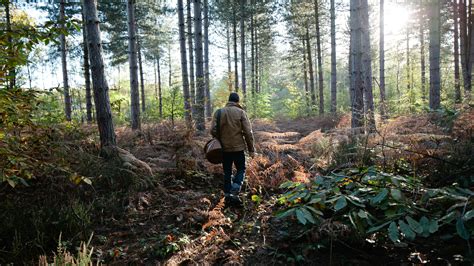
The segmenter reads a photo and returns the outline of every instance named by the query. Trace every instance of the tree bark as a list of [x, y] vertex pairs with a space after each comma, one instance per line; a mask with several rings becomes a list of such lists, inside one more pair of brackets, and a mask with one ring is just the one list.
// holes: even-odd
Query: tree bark
[[146, 110], [146, 105], [145, 88], [143, 72], [143, 68], [141, 50], [141, 45], [139, 33], [139, 31], [137, 28], [137, 50], [138, 56], [139, 72], [140, 78], [141, 98], [141, 104], [142, 112], [144, 113]]
[[336, 18], [335, 13], [335, 0], [331, 0], [330, 5], [332, 6], [330, 7], [331, 13], [331, 107], [330, 112], [335, 113], [337, 109], [337, 79], [336, 56], [336, 31], [335, 22]]
[[239, 88], [238, 68], [238, 64], [237, 47], [237, 32], [236, 27], [237, 29], [236, 13], [234, 5], [233, 7], [233, 22], [232, 20], [233, 26], [233, 35], [234, 55], [234, 75], [235, 81], [234, 79], [235, 84], [234, 86], [235, 92], [238, 92]]
[[[9, 89], [12, 89], [16, 87], [16, 69], [14, 65], [13, 65], [8, 68], [8, 75], [7, 80]], [[5, 8], [6, 26], [6, 30], [8, 34], [12, 33], [11, 22], [10, 5], [10, 1], [6, 1], [4, 4]], [[8, 41], [11, 45], [11, 47], [9, 50], [9, 54], [10, 58], [15, 58], [15, 54], [14, 50], [13, 39], [11, 35], [8, 37]]]
[[208, 32], [209, 26], [209, 5], [208, 0], [204, 0], [203, 12], [204, 14], [204, 66], [205, 88], [205, 101], [206, 105], [205, 109], [207, 119], [212, 119], [212, 108], [210, 90], [210, 84], [209, 61], [209, 30]]
[[379, 76], [380, 82], [379, 86], [380, 94], [380, 111], [382, 119], [386, 119], [387, 118], [386, 114], [385, 91], [385, 56], [384, 39], [385, 35], [384, 30], [384, 0], [380, 0], [380, 18], [379, 25], [380, 29], [379, 48], [379, 54], [380, 52], [379, 61]]
[[458, 16], [459, 18], [458, 9], [458, 0], [453, 0], [452, 5], [453, 3], [453, 8], [454, 30], [454, 64], [455, 94], [455, 101], [456, 103], [460, 103], [462, 101], [460, 85], [460, 78], [459, 57], [459, 25]]
[[362, 50], [362, 38], [361, 13], [361, 7], [360, 0], [350, 0], [350, 16], [351, 42], [350, 46], [351, 50], [351, 88], [353, 90], [352, 95], [352, 112], [351, 127], [354, 129], [362, 129], [364, 125], [363, 116], [364, 109], [363, 94], [364, 90], [362, 66], [363, 53]]
[[406, 62], [407, 88], [407, 92], [410, 92], [411, 88], [411, 81], [410, 76], [411, 72], [410, 67], [410, 44], [409, 27], [407, 23], [406, 32]]
[[429, 106], [431, 110], [435, 110], [440, 108], [440, 4], [439, 0], [434, 0], [430, 2], [430, 52], [429, 56], [430, 64], [430, 91]]
[[310, 114], [310, 107], [311, 105], [310, 100], [309, 89], [308, 80], [308, 76], [307, 71], [308, 73], [307, 67], [306, 48], [305, 49], [306, 45], [305, 38], [302, 38], [302, 44], [303, 64], [303, 76], [304, 80], [305, 96], [305, 100], [307, 107], [308, 114]]
[[196, 58], [196, 99], [195, 110], [196, 118], [195, 116], [196, 128], [199, 131], [205, 131], [204, 107], [205, 87], [203, 65], [202, 30], [202, 23], [201, 0], [194, 0], [194, 32], [196, 52], [195, 54]]
[[251, 18], [250, 23], [251, 43], [251, 77], [250, 75], [251, 81], [251, 92], [253, 98], [255, 95], [255, 43], [254, 24], [254, 0], [251, 0]]
[[158, 92], [159, 110], [159, 114], [160, 118], [163, 118], [163, 112], [162, 95], [162, 89], [161, 74], [160, 57], [159, 55], [156, 60], [157, 60], [157, 67], [158, 85]]
[[246, 0], [240, 0], [240, 27], [241, 55], [241, 85], [244, 101], [245, 103], [246, 99], [246, 64], [245, 37], [245, 8]]
[[138, 76], [137, 53], [137, 47], [135, 17], [135, 12], [134, 8], [135, 4], [135, 0], [127, 0], [127, 6], [128, 28], [128, 43], [130, 78], [131, 104], [131, 125], [133, 130], [141, 129], [140, 112], [140, 105], [138, 83]]
[[190, 102], [192, 106], [195, 102], [196, 93], [195, 88], [195, 80], [194, 59], [193, 37], [193, 33], [192, 29], [193, 25], [191, 10], [191, 0], [187, 0], [187, 30], [189, 58], [189, 72], [190, 94]]
[[89, 53], [87, 45], [86, 24], [85, 15], [83, 10], [82, 15], [83, 25], [83, 65], [85, 85], [86, 103], [86, 119], [88, 123], [91, 123], [93, 119], [92, 116], [92, 102], [91, 85], [90, 68], [89, 57]]
[[229, 92], [232, 92], [233, 90], [232, 71], [231, 60], [231, 51], [230, 45], [231, 47], [230, 40], [230, 26], [228, 20], [226, 23], [226, 32], [227, 50], [227, 63], [228, 70], [227, 68], [228, 80], [228, 88]]
[[[71, 98], [69, 90], [68, 78], [67, 67], [67, 55], [66, 38], [64, 34], [60, 34], [61, 53], [62, 71], [63, 79], [63, 83], [65, 107], [65, 115], [67, 121], [71, 121], [71, 115], [72, 111], [71, 106]], [[59, 17], [62, 29], [66, 29], [65, 24], [65, 0], [60, 0], [60, 15]]]
[[322, 64], [321, 38], [320, 28], [319, 9], [319, 5], [317, 0], [314, 0], [314, 7], [316, 26], [316, 33], [317, 55], [318, 73], [319, 83], [318, 81], [319, 89], [319, 114], [324, 114], [324, 82]]
[[184, 14], [183, 0], [178, 0], [178, 9], [179, 31], [180, 42], [181, 60], [181, 67], [183, 90], [185, 115], [185, 117], [187, 127], [190, 129], [192, 128], [191, 111], [190, 97], [188, 76], [187, 69], [186, 43], [185, 29]]
[[170, 90], [172, 87], [172, 63], [171, 48], [171, 44], [168, 44], [168, 76], [168, 86]]
[[421, 69], [421, 93], [422, 101], [425, 102], [426, 100], [426, 68], [425, 57], [425, 53], [424, 24], [423, 26], [424, 19], [422, 15], [425, 11], [424, 5], [423, 4], [423, 0], [420, 0], [420, 25], [419, 29], [420, 47], [420, 55], [421, 61], [420, 59]]
[[460, 0], [459, 9], [459, 20], [460, 40], [461, 60], [461, 64], [463, 79], [464, 90], [465, 96], [468, 96], [468, 92], [470, 92], [471, 88], [471, 76], [468, 65], [469, 59], [469, 55], [468, 51], [470, 46], [467, 32], [468, 30], [468, 26], [469, 22], [468, 21], [466, 8], [466, 4], [465, 0]]
[[260, 93], [261, 89], [260, 87], [259, 70], [260, 63], [259, 60], [260, 59], [259, 52], [260, 51], [259, 46], [258, 29], [256, 25], [255, 30], [255, 89], [256, 93]]
[[314, 76], [313, 67], [311, 50], [310, 46], [310, 42], [309, 29], [307, 25], [306, 27], [306, 51], [308, 56], [309, 74], [310, 85], [311, 95], [311, 105], [312, 105], [311, 109], [313, 109], [316, 104], [316, 96], [315, 91]]
[[97, 9], [95, 4], [95, 0], [84, 0], [83, 5], [86, 24], [86, 32], [92, 78], [92, 82], [93, 88], [97, 122], [99, 131], [101, 148], [103, 148], [116, 145], [116, 141], [109, 97], [109, 88], [105, 76], [105, 67], [102, 52], [102, 48], [99, 25], [99, 19], [97, 13]]
[[370, 36], [369, 13], [368, 0], [361, 0], [360, 20], [361, 24], [362, 36], [362, 67], [364, 78], [363, 82], [364, 88], [365, 109], [367, 113], [367, 124], [369, 132], [374, 132], [376, 128], [375, 119], [375, 111], [373, 98], [372, 79], [372, 68]]

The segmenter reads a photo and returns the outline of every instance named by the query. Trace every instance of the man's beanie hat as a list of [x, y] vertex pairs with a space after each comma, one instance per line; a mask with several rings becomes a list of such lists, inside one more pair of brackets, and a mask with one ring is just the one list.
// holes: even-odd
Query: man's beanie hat
[[237, 103], [238, 101], [239, 103], [240, 98], [238, 94], [234, 92], [230, 94], [229, 97], [228, 101]]

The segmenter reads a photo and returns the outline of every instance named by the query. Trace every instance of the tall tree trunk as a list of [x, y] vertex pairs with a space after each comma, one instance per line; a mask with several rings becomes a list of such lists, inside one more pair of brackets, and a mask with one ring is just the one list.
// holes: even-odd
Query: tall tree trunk
[[305, 100], [307, 107], [308, 114], [310, 114], [310, 107], [311, 105], [310, 100], [309, 89], [308, 80], [308, 76], [306, 52], [306, 43], [305, 38], [302, 38], [302, 43], [303, 63], [303, 76], [304, 80], [305, 96]]
[[[71, 104], [71, 98], [69, 90], [68, 77], [67, 68], [66, 41], [65, 34], [60, 34], [61, 53], [62, 71], [63, 79], [63, 83], [65, 107], [65, 115], [67, 121], [71, 121], [71, 111], [72, 113]], [[60, 15], [59, 17], [62, 29], [65, 29], [65, 0], [60, 0]]]
[[362, 67], [363, 54], [362, 49], [362, 37], [361, 6], [360, 0], [350, 0], [350, 16], [351, 42], [350, 46], [351, 60], [351, 89], [353, 90], [351, 127], [354, 129], [362, 129], [364, 125], [363, 115], [364, 109], [363, 95], [364, 91], [364, 81]]
[[425, 102], [426, 100], [426, 72], [425, 53], [425, 43], [424, 34], [425, 36], [424, 29], [424, 19], [422, 15], [421, 14], [424, 14], [425, 10], [423, 0], [420, 0], [420, 20], [419, 23], [420, 23], [419, 27], [420, 49], [421, 79], [421, 93], [422, 101]]
[[469, 54], [468, 52], [470, 47], [467, 33], [468, 27], [469, 22], [468, 21], [466, 7], [466, 0], [460, 0], [459, 9], [459, 20], [460, 40], [461, 60], [461, 64], [463, 79], [464, 90], [465, 96], [468, 96], [468, 93], [471, 89], [471, 75], [468, 68]]
[[131, 107], [131, 125], [133, 130], [141, 129], [140, 112], [140, 105], [138, 83], [138, 76], [137, 53], [137, 47], [135, 17], [135, 0], [127, 0], [128, 31], [128, 44], [130, 76]]
[[234, 77], [235, 85], [234, 87], [236, 92], [238, 92], [239, 88], [238, 68], [238, 64], [237, 47], [237, 29], [236, 13], [234, 5], [233, 7], [233, 19], [232, 23], [233, 29], [233, 35], [234, 55]]
[[469, 44], [468, 46], [469, 48], [468, 54], [469, 52], [468, 69], [469, 83], [466, 91], [465, 92], [465, 97], [468, 103], [469, 103], [471, 98], [472, 84], [471, 85], [473, 71], [474, 69], [473, 65], [474, 63], [474, 22], [473, 5], [473, 1], [469, 1], [468, 14], [469, 15], [468, 20], [469, 26], [468, 24]]
[[168, 44], [168, 71], [169, 69], [168, 76], [168, 86], [171, 90], [172, 86], [172, 62], [171, 48], [171, 44]]
[[380, 111], [382, 119], [386, 119], [387, 118], [386, 114], [385, 95], [385, 59], [384, 36], [385, 36], [384, 29], [384, 0], [380, 0], [380, 18], [379, 25], [380, 29], [379, 48], [379, 54], [380, 52], [379, 61], [379, 69], [379, 76], [380, 82], [379, 86], [380, 94]]
[[410, 76], [411, 72], [410, 65], [410, 41], [409, 30], [409, 26], [407, 22], [406, 33], [406, 62], [407, 88], [407, 92], [409, 93], [411, 89], [411, 81]]
[[184, 102], [185, 116], [186, 124], [189, 130], [192, 128], [191, 111], [190, 97], [188, 76], [187, 69], [186, 42], [184, 14], [183, 0], [178, 0], [178, 9], [179, 31], [180, 42], [181, 62], [181, 67], [183, 90]]
[[206, 92], [205, 90], [206, 98], [205, 96], [206, 109], [205, 107], [206, 113], [206, 118], [208, 119], [212, 119], [212, 110], [210, 90], [210, 84], [209, 61], [209, 30], [208, 32], [209, 26], [209, 7], [208, 0], [204, 0], [204, 7], [203, 11], [204, 15], [204, 68], [205, 84]]
[[255, 95], [255, 47], [255, 43], [254, 24], [254, 0], [251, 0], [251, 18], [250, 23], [251, 43], [251, 77], [250, 75], [251, 81], [251, 92], [253, 98]]
[[246, 61], [245, 40], [245, 12], [246, 12], [245, 8], [246, 0], [240, 0], [240, 26], [241, 56], [241, 85], [244, 101], [245, 103], [246, 99], [246, 64], [245, 59]]
[[155, 59], [153, 61], [154, 79], [154, 90], [155, 98], [157, 101], [158, 97], [158, 89], [157, 72], [157, 61], [155, 56]]
[[336, 31], [335, 22], [336, 18], [335, 13], [335, 0], [331, 0], [330, 5], [332, 6], [330, 7], [331, 13], [331, 107], [330, 112], [335, 113], [337, 109], [337, 79], [336, 56]]
[[191, 0], [187, 0], [187, 36], [188, 40], [189, 62], [189, 72], [190, 94], [190, 102], [192, 106], [195, 102], [196, 91], [195, 90], [195, 80], [194, 59], [193, 32], [192, 27], [193, 29], [193, 24], [191, 10]]
[[458, 8], [458, 0], [453, 0], [452, 5], [453, 3], [453, 7], [454, 29], [454, 67], [455, 73], [454, 71], [455, 87], [455, 101], [456, 103], [460, 103], [462, 99], [461, 100], [460, 78], [459, 57], [459, 26], [458, 15], [459, 17]]
[[227, 21], [226, 24], [226, 32], [227, 50], [227, 64], [228, 70], [227, 68], [228, 80], [228, 88], [229, 92], [232, 92], [233, 90], [232, 71], [231, 60], [231, 51], [230, 45], [231, 47], [230, 40], [230, 28], [229, 21]]
[[159, 55], [156, 60], [157, 60], [157, 68], [158, 86], [158, 92], [159, 110], [159, 114], [160, 118], [163, 118], [163, 112], [162, 95], [162, 89], [161, 74], [160, 57]]
[[259, 27], [255, 26], [255, 89], [256, 93], [260, 93], [261, 89], [260, 88], [259, 69], [260, 64], [259, 60], [260, 58], [259, 53], [260, 49], [259, 48], [258, 28]]
[[369, 13], [368, 0], [361, 0], [361, 14], [360, 18], [362, 33], [362, 53], [363, 51], [362, 60], [362, 66], [364, 78], [364, 90], [365, 108], [367, 112], [367, 124], [369, 132], [373, 132], [376, 128], [375, 119], [375, 111], [373, 98], [372, 79], [372, 68], [370, 36]]
[[83, 28], [82, 32], [83, 34], [83, 65], [85, 85], [86, 103], [86, 118], [88, 123], [92, 122], [92, 102], [91, 85], [90, 70], [89, 57], [89, 53], [87, 45], [86, 24], [86, 22], [84, 12], [82, 12]]
[[84, 0], [83, 3], [84, 13], [87, 26], [86, 27], [86, 31], [90, 63], [91, 67], [92, 81], [97, 122], [100, 136], [100, 142], [102, 149], [116, 145], [116, 141], [109, 96], [109, 88], [107, 83], [104, 69], [105, 67], [102, 52], [102, 46], [99, 25], [99, 19], [97, 13], [97, 9], [95, 4], [95, 0]]
[[435, 110], [440, 108], [440, 4], [439, 0], [430, 1], [430, 52], [429, 56], [430, 64], [430, 92], [429, 105], [430, 109]]
[[315, 88], [314, 79], [313, 64], [311, 50], [310, 46], [310, 42], [309, 29], [307, 25], [306, 28], [306, 51], [308, 56], [309, 74], [310, 85], [311, 95], [311, 103], [312, 107], [311, 110], [316, 104], [316, 99]]
[[319, 12], [319, 7], [318, 0], [314, 0], [314, 7], [316, 26], [316, 33], [317, 55], [318, 73], [319, 83], [318, 81], [319, 89], [319, 114], [324, 114], [324, 80], [323, 75], [322, 60], [321, 41]]
[[141, 98], [141, 104], [142, 112], [145, 112], [146, 110], [146, 105], [145, 88], [143, 72], [143, 68], [141, 50], [141, 45], [139, 33], [139, 31], [137, 28], [137, 50], [138, 56], [139, 72], [140, 78]]
[[196, 129], [199, 131], [204, 131], [205, 129], [204, 108], [205, 98], [205, 87], [203, 65], [202, 30], [202, 23], [201, 0], [194, 0], [194, 30], [195, 42], [196, 70], [196, 94], [195, 115]]

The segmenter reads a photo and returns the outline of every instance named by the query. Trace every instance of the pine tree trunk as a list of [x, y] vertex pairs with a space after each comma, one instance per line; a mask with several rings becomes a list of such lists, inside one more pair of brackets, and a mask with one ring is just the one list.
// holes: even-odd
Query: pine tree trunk
[[435, 110], [440, 108], [440, 4], [439, 0], [434, 0], [430, 2], [430, 52], [429, 56], [430, 64], [430, 91], [429, 106], [431, 110]]
[[170, 90], [172, 87], [172, 62], [171, 48], [171, 44], [168, 44], [168, 76], [168, 86]]
[[322, 64], [321, 38], [320, 30], [319, 9], [319, 5], [317, 0], [314, 0], [314, 7], [316, 26], [316, 33], [317, 55], [318, 73], [319, 83], [318, 81], [319, 89], [319, 115], [324, 114], [324, 82]]
[[410, 72], [411, 72], [410, 67], [410, 44], [409, 27], [407, 23], [406, 32], [406, 62], [407, 86], [407, 92], [409, 93], [411, 89], [411, 85]]
[[162, 90], [161, 73], [160, 58], [158, 55], [157, 60], [157, 67], [158, 85], [158, 92], [159, 110], [159, 114], [160, 118], [163, 118], [163, 112], [162, 95]]
[[[8, 85], [8, 89], [12, 89], [16, 87], [16, 71], [15, 66], [10, 66], [8, 69], [8, 79], [7, 77]], [[11, 1], [6, 1], [5, 3], [4, 1], [5, 10], [6, 30], [10, 35], [12, 31], [11, 25], [10, 2]], [[8, 41], [12, 46], [9, 50], [8, 54], [9, 54], [10, 58], [15, 58], [15, 53], [13, 49], [13, 38], [12, 39], [11, 35], [8, 37]]]
[[303, 76], [304, 80], [305, 96], [305, 100], [307, 107], [308, 114], [310, 114], [310, 107], [311, 105], [310, 100], [309, 89], [308, 80], [308, 76], [307, 71], [308, 73], [307, 67], [306, 48], [305, 49], [306, 45], [305, 38], [302, 38], [302, 44], [303, 64]]
[[367, 124], [369, 132], [373, 132], [376, 128], [375, 121], [375, 111], [373, 98], [372, 79], [372, 68], [370, 36], [369, 13], [368, 0], [361, 0], [361, 11], [360, 18], [362, 33], [362, 67], [364, 78], [364, 90], [365, 108], [367, 116]]
[[246, 0], [240, 0], [240, 27], [241, 55], [241, 85], [244, 101], [245, 103], [246, 99], [246, 64], [245, 37], [245, 12], [246, 12], [245, 8]]
[[468, 28], [469, 48], [468, 54], [469, 52], [468, 63], [468, 71], [469, 83], [466, 91], [465, 92], [465, 96], [467, 103], [469, 103], [471, 98], [472, 84], [471, 85], [473, 71], [474, 69], [473, 65], [474, 63], [474, 22], [473, 5], [473, 1], [469, 1], [468, 13], [469, 17], [468, 18], [469, 24]]
[[362, 68], [363, 53], [362, 50], [362, 39], [361, 14], [360, 0], [350, 0], [350, 16], [351, 42], [350, 46], [351, 50], [351, 86], [350, 86], [353, 91], [352, 95], [352, 112], [351, 127], [354, 129], [362, 129], [364, 125], [363, 117], [364, 107], [363, 97], [364, 89], [364, 82]]
[[468, 68], [469, 55], [468, 50], [469, 52], [469, 42], [467, 33], [468, 27], [468, 22], [466, 10], [466, 4], [465, 0], [460, 0], [459, 9], [459, 21], [460, 39], [461, 61], [461, 65], [463, 78], [464, 92], [465, 96], [468, 96], [468, 93], [471, 89], [471, 75]]
[[[421, 61], [420, 59], [421, 69], [421, 93], [422, 101], [425, 102], [426, 100], [426, 69], [425, 56], [425, 52], [424, 25], [423, 26], [424, 21], [423, 17], [420, 15], [420, 25], [419, 29], [420, 47], [420, 55]], [[423, 0], [420, 0], [420, 14], [422, 14], [425, 12], [424, 3], [423, 5]]]
[[380, 0], [380, 22], [379, 20], [380, 26], [379, 24], [380, 29], [379, 48], [380, 55], [379, 58], [379, 72], [380, 70], [379, 75], [380, 82], [379, 86], [380, 94], [380, 110], [382, 120], [387, 118], [386, 112], [385, 93], [385, 50], [384, 46], [385, 46], [384, 40], [385, 35], [384, 30], [384, 0]]
[[454, 0], [452, 4], [453, 4], [453, 8], [454, 30], [454, 64], [455, 94], [455, 101], [456, 103], [460, 103], [462, 101], [460, 85], [460, 78], [459, 57], [459, 34], [458, 7], [458, 0]]
[[185, 116], [186, 124], [189, 130], [192, 128], [191, 111], [190, 97], [188, 76], [187, 69], [186, 42], [184, 14], [183, 0], [178, 0], [178, 9], [179, 31], [180, 44], [181, 60], [181, 67], [183, 90], [184, 102]]
[[309, 29], [307, 25], [306, 28], [306, 51], [308, 56], [309, 74], [310, 85], [311, 95], [311, 106], [312, 104], [311, 110], [316, 104], [316, 99], [315, 88], [314, 79], [313, 64], [311, 50], [310, 46], [310, 42]]
[[205, 86], [203, 66], [202, 29], [202, 23], [201, 0], [194, 0], [194, 34], [195, 40], [196, 72], [196, 94], [195, 115], [196, 129], [199, 131], [204, 131], [205, 129], [204, 109], [205, 99]]
[[193, 24], [191, 10], [191, 0], [187, 0], [187, 31], [189, 58], [189, 72], [190, 94], [190, 99], [191, 107], [195, 102], [196, 93], [195, 88], [195, 78], [194, 61], [193, 30], [192, 32]]
[[234, 79], [235, 85], [234, 84], [235, 92], [238, 92], [239, 88], [239, 84], [238, 67], [237, 45], [237, 27], [236, 14], [235, 7], [233, 7], [233, 22], [232, 20], [233, 26], [233, 35], [234, 55], [234, 75], [235, 81]]
[[130, 81], [131, 103], [131, 125], [133, 130], [141, 129], [140, 112], [140, 105], [138, 83], [138, 76], [137, 53], [136, 26], [135, 23], [135, 12], [134, 8], [135, 4], [135, 0], [127, 0], [128, 31], [129, 66], [130, 72]]
[[254, 24], [254, 0], [251, 0], [251, 18], [250, 23], [251, 43], [251, 91], [252, 97], [256, 96], [255, 95], [255, 51], [254, 53], [255, 47], [255, 43]]
[[209, 7], [208, 0], [204, 0], [204, 7], [203, 11], [204, 15], [204, 64], [205, 90], [206, 95], [205, 100], [206, 106], [205, 111], [206, 109], [206, 118], [208, 119], [212, 119], [212, 110], [210, 90], [210, 84], [209, 61], [209, 30], [208, 32], [209, 26]]
[[108, 147], [116, 145], [116, 141], [109, 96], [109, 89], [105, 75], [105, 67], [102, 52], [102, 46], [99, 25], [99, 20], [95, 3], [95, 0], [84, 0], [83, 5], [86, 24], [86, 32], [92, 78], [96, 115], [100, 138], [100, 143], [102, 148]]
[[229, 92], [232, 92], [233, 90], [232, 71], [231, 61], [231, 50], [230, 45], [231, 47], [230, 40], [230, 26], [228, 21], [227, 20], [226, 27], [226, 32], [227, 50], [227, 63], [228, 70], [227, 68], [228, 80], [228, 88]]
[[140, 78], [141, 98], [141, 109], [143, 113], [146, 111], [146, 105], [145, 88], [143, 72], [143, 68], [141, 50], [141, 46], [139, 32], [137, 28], [137, 50], [138, 56], [139, 72]]
[[335, 113], [337, 109], [337, 79], [336, 56], [336, 31], [335, 22], [336, 18], [335, 13], [335, 0], [331, 0], [330, 4], [331, 6], [331, 41], [331, 108], [330, 112]]
[[[71, 98], [69, 90], [68, 78], [67, 67], [67, 62], [66, 39], [64, 34], [60, 34], [61, 53], [62, 71], [63, 79], [63, 83], [65, 107], [65, 113], [66, 119], [67, 121], [71, 121], [71, 111], [72, 113], [71, 104]], [[60, 15], [59, 17], [61, 25], [62, 28], [65, 29], [65, 23], [64, 25], [65, 17], [65, 0], [61, 0], [60, 3]]]
[[89, 53], [87, 45], [86, 26], [86, 22], [84, 12], [82, 12], [83, 27], [82, 31], [83, 35], [83, 65], [85, 85], [86, 103], [86, 119], [88, 123], [92, 122], [92, 102], [91, 85], [90, 68], [89, 57]]
[[256, 25], [255, 27], [255, 89], [256, 93], [260, 93], [261, 89], [260, 88], [259, 69], [260, 64], [259, 59], [260, 59], [259, 52], [260, 51], [259, 47], [258, 34], [258, 29]]

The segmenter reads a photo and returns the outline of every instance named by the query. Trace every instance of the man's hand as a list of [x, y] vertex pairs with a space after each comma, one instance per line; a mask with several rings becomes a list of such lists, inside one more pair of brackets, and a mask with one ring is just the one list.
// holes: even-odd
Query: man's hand
[[255, 152], [249, 152], [249, 156], [253, 159], [255, 156]]

